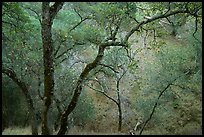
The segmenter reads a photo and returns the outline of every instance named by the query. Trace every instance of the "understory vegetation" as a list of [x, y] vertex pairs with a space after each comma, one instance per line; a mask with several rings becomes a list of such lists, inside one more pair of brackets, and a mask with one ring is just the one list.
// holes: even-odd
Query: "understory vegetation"
[[31, 2], [2, 2], [2, 135], [9, 135], [114, 135], [193, 135], [202, 135], [202, 17], [202, 2]]

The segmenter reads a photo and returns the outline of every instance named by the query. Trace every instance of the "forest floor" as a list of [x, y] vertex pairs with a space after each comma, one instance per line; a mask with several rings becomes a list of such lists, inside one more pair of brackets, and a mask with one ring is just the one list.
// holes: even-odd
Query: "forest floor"
[[[2, 133], [2, 135], [29, 135], [33, 134], [31, 132], [31, 128], [29, 127], [22, 128], [18, 127], [12, 127], [5, 129]], [[126, 133], [105, 133], [101, 132], [87, 131], [84, 130], [84, 131], [79, 130], [79, 129], [74, 128], [70, 130], [68, 134], [69, 135], [126, 135]], [[39, 133], [41, 133], [40, 131]], [[56, 134], [55, 132], [54, 134]]]
[[[67, 135], [130, 135], [130, 133], [118, 132], [112, 132], [111, 133], [105, 132], [98, 132], [82, 130], [77, 128], [72, 128]], [[29, 126], [24, 128], [16, 127], [12, 127], [5, 129], [2, 133], [2, 135], [31, 135], [31, 127]], [[144, 130], [142, 135], [163, 135], [167, 133], [161, 133], [161, 130], [157, 129], [159, 130], [153, 129], [146, 129], [148, 130]], [[202, 129], [196, 129], [193, 131], [189, 131], [183, 132], [182, 136], [183, 135], [202, 135]], [[39, 133], [41, 133], [41, 129], [40, 128], [42, 127], [39, 127]], [[171, 135], [170, 133], [167, 135]], [[54, 134], [56, 134], [55, 132]]]
[[[100, 132], [88, 131], [82, 130], [84, 131], [74, 128], [70, 130], [68, 134], [69, 135], [129, 135], [129, 133], [122, 133], [116, 132], [118, 133], [114, 132], [116, 133], [108, 133]], [[29, 135], [33, 134], [31, 132], [31, 128], [29, 127], [22, 128], [16, 127], [11, 127], [13, 128], [8, 128], [3, 131], [2, 134], [3, 135]], [[150, 131], [144, 131], [144, 133], [146, 133], [147, 134], [152, 132]]]

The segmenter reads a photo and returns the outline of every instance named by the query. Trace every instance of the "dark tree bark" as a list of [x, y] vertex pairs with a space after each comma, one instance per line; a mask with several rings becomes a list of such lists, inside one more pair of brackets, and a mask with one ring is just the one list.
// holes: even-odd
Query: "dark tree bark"
[[119, 114], [119, 118], [118, 121], [119, 119], [118, 131], [121, 131], [122, 125], [122, 110], [121, 106], [120, 93], [120, 81], [126, 73], [128, 71], [124, 70], [124, 69], [122, 66], [123, 72], [121, 76], [117, 78], [116, 83], [117, 92], [118, 104], [117, 102]]
[[[116, 73], [120, 73], [119, 72], [115, 70], [111, 67], [107, 65], [103, 64], [98, 64], [109, 68], [111, 69], [111, 70], [115, 72], [116, 76], [116, 86], [117, 100], [107, 95], [105, 90], [102, 90], [96, 89], [88, 85], [87, 86], [92, 89], [103, 94], [104, 95], [109, 99], [115, 103], [117, 105], [118, 109], [118, 131], [120, 132], [122, 129], [122, 110], [121, 103], [120, 88], [120, 81], [127, 71], [122, 67], [123, 68], [123, 72], [119, 78]], [[97, 79], [96, 81], [102, 86], [101, 84]]]
[[2, 71], [2, 73], [6, 74], [6, 75], [14, 81], [21, 89], [24, 95], [25, 95], [26, 101], [28, 105], [29, 110], [31, 114], [31, 121], [32, 135], [38, 135], [37, 117], [35, 111], [35, 109], [33, 105], [33, 101], [29, 93], [29, 91], [25, 83], [18, 78], [15, 72], [11, 69], [3, 68]]
[[52, 32], [51, 32], [53, 21], [58, 11], [62, 8], [63, 4], [63, 2], [57, 2], [53, 5], [50, 8], [49, 3], [50, 2], [43, 2], [42, 5], [42, 23], [41, 25], [42, 29], [41, 29], [43, 48], [43, 52], [44, 70], [44, 104], [42, 120], [42, 134], [44, 135], [48, 135], [51, 133], [51, 129], [49, 129], [48, 124], [49, 111], [52, 101], [52, 97], [54, 93], [54, 54], [52, 38]]
[[118, 121], [119, 119], [119, 122], [118, 125], [119, 123], [118, 127], [118, 131], [121, 131], [122, 123], [122, 111], [121, 106], [120, 93], [119, 82], [121, 81], [117, 80], [117, 85], [116, 83], [117, 89], [117, 93], [118, 101], [117, 106], [118, 104], [119, 117]]
[[84, 80], [91, 70], [95, 68], [102, 59], [104, 54], [105, 47], [104, 45], [100, 45], [99, 48], [98, 54], [94, 61], [92, 63], [88, 64], [80, 75], [79, 79], [78, 79], [76, 87], [74, 91], [74, 94], [71, 101], [68, 106], [62, 114], [61, 118], [61, 122], [60, 129], [58, 133], [58, 135], [64, 135], [67, 130], [67, 123], [68, 125], [67, 121], [68, 115], [73, 111], [76, 106], [78, 99], [78, 98], [81, 93], [82, 89], [82, 85]]
[[85, 69], [84, 69], [80, 75], [76, 85], [76, 88], [74, 90], [74, 94], [71, 100], [71, 101], [64, 111], [61, 116], [61, 120], [60, 129], [58, 133], [58, 135], [63, 135], [65, 134], [67, 130], [67, 126], [68, 122], [67, 121], [69, 114], [73, 111], [76, 106], [78, 99], [78, 98], [81, 93], [82, 89], [82, 85], [85, 79], [91, 70], [92, 70], [98, 66], [104, 55], [105, 48], [111, 46], [121, 46], [125, 47], [126, 46], [118, 42], [105, 42], [100, 44], [99, 47], [98, 53], [95, 59], [92, 63], [86, 65]]

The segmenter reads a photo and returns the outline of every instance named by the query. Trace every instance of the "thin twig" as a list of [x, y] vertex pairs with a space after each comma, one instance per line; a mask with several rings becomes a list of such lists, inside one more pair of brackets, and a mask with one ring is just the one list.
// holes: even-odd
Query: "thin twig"
[[110, 69], [116, 73], [120, 73], [117, 71], [112, 67], [108, 65], [104, 64], [98, 64], [104, 67], [106, 67]]
[[113, 98], [108, 95], [103, 91], [98, 89], [96, 89], [92, 87], [87, 84], [86, 86], [87, 86], [93, 90], [97, 91], [97, 92], [101, 93], [114, 102], [118, 105], [118, 102]]

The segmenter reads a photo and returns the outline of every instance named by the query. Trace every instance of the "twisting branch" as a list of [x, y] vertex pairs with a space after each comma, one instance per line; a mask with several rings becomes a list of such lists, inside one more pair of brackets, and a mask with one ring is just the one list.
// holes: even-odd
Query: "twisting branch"
[[198, 39], [197, 39], [195, 35], [198, 29], [198, 17], [196, 15], [195, 20], [195, 30], [193, 34], [193, 36], [197, 41], [201, 43], [202, 42]]
[[113, 98], [106, 94], [106, 92], [103, 86], [99, 80], [95, 78], [96, 79], [88, 79], [90, 82], [90, 80], [96, 82], [100, 85], [103, 90], [96, 89], [91, 86], [87, 84], [85, 85], [92, 89], [103, 94], [104, 95], [115, 103], [116, 103], [117, 106], [120, 104]]
[[60, 49], [62, 44], [68, 40], [66, 39], [62, 39], [64, 40], [61, 40], [54, 52], [54, 57], [56, 57]]
[[173, 15], [181, 13], [189, 13], [189, 11], [185, 9], [181, 9], [167, 13], [163, 14], [159, 14], [151, 17], [147, 19], [145, 19], [142, 21], [137, 25], [130, 30], [130, 32], [128, 32], [124, 39], [122, 43], [127, 43], [127, 42], [129, 38], [134, 32], [139, 30], [139, 28], [146, 24], [154, 21], [158, 19], [165, 18], [166, 18]]
[[73, 8], [74, 10], [80, 18], [82, 20], [83, 19], [79, 12], [75, 9], [77, 8]]
[[55, 53], [53, 54], [57, 57], [54, 58], [57, 59], [58, 59], [68, 52], [74, 48], [74, 46], [78, 45], [82, 45], [86, 43], [74, 43], [71, 47], [62, 52], [60, 55], [56, 56], [59, 49], [60, 49], [60, 47], [59, 45]]
[[60, 135], [65, 134], [65, 133], [67, 130], [67, 119], [69, 115], [75, 108], [79, 97], [82, 91], [83, 87], [83, 85], [87, 77], [93, 69], [94, 69], [99, 65], [103, 58], [104, 54], [106, 48], [112, 46], [117, 46], [126, 47], [128, 46], [124, 44], [119, 42], [111, 41], [112, 42], [107, 41], [107, 42], [100, 43], [98, 47], [98, 52], [96, 58], [91, 63], [87, 64], [79, 76], [79, 77], [76, 83], [76, 87], [75, 87], [73, 95], [71, 100], [69, 104], [63, 112], [61, 116], [61, 122], [60, 129], [57, 134]]
[[129, 49], [126, 47], [124, 48], [127, 54], [127, 58], [128, 57], [130, 62], [134, 60], [134, 57], [132, 57], [131, 52], [131, 48], [129, 53]]

